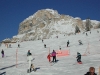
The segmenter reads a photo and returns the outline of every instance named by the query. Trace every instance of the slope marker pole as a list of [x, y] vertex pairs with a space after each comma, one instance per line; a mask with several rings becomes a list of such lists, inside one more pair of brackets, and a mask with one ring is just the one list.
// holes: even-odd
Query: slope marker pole
[[18, 61], [18, 54], [17, 56], [18, 52], [18, 49], [16, 49], [16, 69], [17, 67], [18, 62], [17, 64]]

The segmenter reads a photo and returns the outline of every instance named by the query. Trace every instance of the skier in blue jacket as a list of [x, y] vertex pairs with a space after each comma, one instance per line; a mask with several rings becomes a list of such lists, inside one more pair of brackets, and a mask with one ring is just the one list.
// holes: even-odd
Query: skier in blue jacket
[[77, 57], [75, 58], [77, 58], [77, 62], [81, 62], [81, 55], [78, 51], [77, 53]]

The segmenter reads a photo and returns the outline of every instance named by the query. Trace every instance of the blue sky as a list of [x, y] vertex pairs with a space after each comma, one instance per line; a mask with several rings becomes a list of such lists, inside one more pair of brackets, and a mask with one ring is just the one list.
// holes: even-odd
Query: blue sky
[[100, 21], [100, 0], [0, 0], [0, 41], [6, 38], [13, 38], [11, 37], [18, 34], [19, 25], [23, 20], [31, 15], [32, 15], [39, 10], [48, 8], [51, 9], [57, 10], [59, 14], [63, 14], [72, 16], [73, 17], [79, 17], [83, 20], [89, 17], [92, 20], [96, 20]]

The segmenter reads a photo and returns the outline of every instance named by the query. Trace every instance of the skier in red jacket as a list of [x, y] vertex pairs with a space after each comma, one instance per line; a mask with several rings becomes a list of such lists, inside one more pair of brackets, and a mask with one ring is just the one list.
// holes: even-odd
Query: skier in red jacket
[[47, 57], [49, 61], [50, 63], [51, 61], [51, 54], [49, 53]]

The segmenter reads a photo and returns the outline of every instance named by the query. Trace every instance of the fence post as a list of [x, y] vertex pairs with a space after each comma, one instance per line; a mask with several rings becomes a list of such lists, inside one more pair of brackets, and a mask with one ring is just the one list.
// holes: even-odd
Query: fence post
[[90, 55], [89, 43], [88, 44], [88, 52]]
[[16, 69], [17, 67], [17, 62], [18, 60], [17, 58], [18, 54], [17, 56], [18, 52], [18, 49], [16, 49]]

